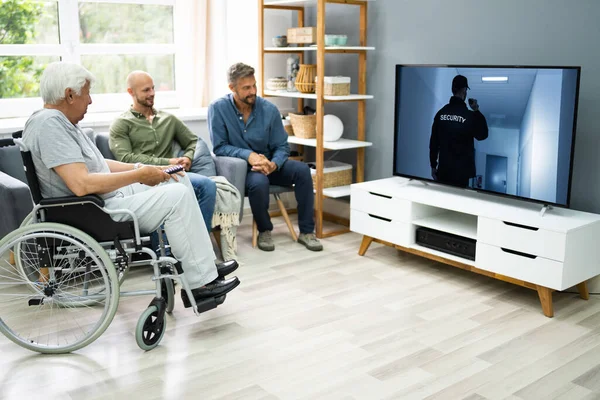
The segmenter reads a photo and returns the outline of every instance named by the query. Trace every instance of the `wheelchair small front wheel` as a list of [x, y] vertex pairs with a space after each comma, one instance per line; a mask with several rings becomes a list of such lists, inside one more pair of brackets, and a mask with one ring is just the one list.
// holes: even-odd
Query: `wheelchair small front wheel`
[[174, 281], [169, 278], [164, 278], [161, 283], [161, 296], [165, 299], [166, 303], [166, 313], [171, 314], [174, 308], [175, 304], [175, 292]]
[[153, 349], [158, 346], [164, 335], [166, 326], [166, 319], [162, 318], [159, 318], [159, 310], [157, 306], [151, 305], [143, 312], [138, 320], [135, 337], [138, 345], [142, 350], [148, 351]]

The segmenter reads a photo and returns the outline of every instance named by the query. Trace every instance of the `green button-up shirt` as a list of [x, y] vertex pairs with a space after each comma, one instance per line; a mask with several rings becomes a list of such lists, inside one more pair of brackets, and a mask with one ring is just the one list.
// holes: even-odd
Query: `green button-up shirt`
[[138, 162], [151, 165], [169, 165], [169, 159], [174, 157], [173, 152], [173, 140], [177, 141], [184, 151], [183, 155], [193, 160], [198, 137], [178, 118], [166, 112], [153, 110], [155, 115], [151, 124], [144, 115], [134, 110], [130, 109], [117, 118], [110, 126], [110, 148], [115, 157], [119, 161], [130, 163]]

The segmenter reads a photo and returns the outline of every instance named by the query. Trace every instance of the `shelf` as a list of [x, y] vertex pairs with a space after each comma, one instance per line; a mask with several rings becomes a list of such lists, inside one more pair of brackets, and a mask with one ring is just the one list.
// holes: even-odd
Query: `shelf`
[[[375, 47], [363, 46], [326, 46], [324, 50], [331, 52], [352, 52], [371, 51], [375, 50]], [[317, 51], [317, 46], [311, 46], [309, 47], [268, 47], [264, 48], [264, 52], [281, 52], [285, 53], [289, 52], [292, 53], [304, 51]]]
[[[356, 180], [364, 181], [365, 153], [364, 149], [374, 144], [366, 141], [365, 129], [367, 124], [365, 101], [375, 98], [367, 92], [367, 65], [365, 61], [370, 51], [375, 51], [375, 47], [368, 46], [367, 31], [368, 20], [367, 15], [368, 5], [377, 0], [259, 0], [259, 29], [258, 36], [260, 45], [258, 49], [260, 60], [260, 78], [258, 83], [261, 89], [260, 95], [266, 98], [280, 98], [297, 99], [300, 109], [304, 106], [302, 99], [316, 101], [319, 123], [323, 123], [324, 109], [330, 103], [343, 104], [347, 102], [353, 102], [358, 105], [357, 120], [357, 134], [353, 137], [361, 140], [340, 139], [336, 141], [322, 142], [323, 146], [317, 149], [317, 140], [288, 136], [288, 143], [315, 148], [322, 158], [324, 150], [328, 152], [349, 149], [360, 149], [356, 152]], [[326, 95], [321, 80], [316, 93], [289, 92], [285, 90], [269, 90], [267, 83], [268, 76], [265, 76], [265, 63], [275, 58], [290, 55], [302, 57], [311, 55], [313, 64], [324, 67], [328, 55], [344, 55], [353, 59], [357, 56], [358, 66], [356, 81], [354, 81], [354, 93], [343, 96]], [[265, 13], [274, 10], [293, 12], [298, 21], [290, 21], [291, 26], [305, 27], [306, 14], [310, 12], [311, 27], [315, 27], [319, 38], [318, 45], [289, 43], [284, 47], [275, 47], [270, 39], [265, 39]], [[329, 4], [355, 6], [359, 19], [347, 26], [358, 32], [358, 38], [342, 46], [325, 45], [324, 35], [339, 33], [327, 31], [325, 23], [327, 10]], [[336, 187], [324, 188], [318, 192], [315, 201], [315, 233], [318, 239], [348, 232], [348, 229], [324, 235], [323, 224], [326, 214], [323, 208], [323, 197], [331, 199], [349, 197], [351, 185]], [[324, 75], [323, 70], [319, 68], [319, 75]]]
[[[288, 6], [297, 7], [317, 4], [317, 0], [265, 0], [264, 3], [265, 6]], [[360, 0], [366, 2], [372, 2], [376, 0]]]
[[455, 212], [444, 212], [444, 213], [413, 221], [414, 225], [425, 227], [473, 239], [477, 239], [477, 216], [473, 215]]
[[421, 246], [416, 244], [412, 244], [409, 248], [416, 250], [454, 261], [471, 266], [475, 266], [475, 261], [466, 258], [460, 257], [440, 251], [435, 250], [428, 247]]
[[351, 185], [346, 185], [348, 186], [341, 186], [326, 188], [323, 189], [323, 194], [325, 197], [334, 198], [339, 198], [341, 197], [350, 196], [350, 191]]
[[[317, 99], [317, 95], [315, 94], [295, 92], [280, 91], [268, 90], [264, 90], [265, 96], [286, 97], [290, 98]], [[352, 94], [347, 96], [324, 96], [325, 101], [352, 101], [373, 99], [375, 97], [371, 95]]]
[[[371, 142], [362, 141], [346, 139], [342, 138], [336, 141], [324, 142], [324, 148], [331, 150], [339, 150], [359, 148], [372, 146]], [[317, 147], [316, 139], [311, 139], [301, 138], [294, 136], [288, 136], [288, 143], [307, 146], [312, 147]]]

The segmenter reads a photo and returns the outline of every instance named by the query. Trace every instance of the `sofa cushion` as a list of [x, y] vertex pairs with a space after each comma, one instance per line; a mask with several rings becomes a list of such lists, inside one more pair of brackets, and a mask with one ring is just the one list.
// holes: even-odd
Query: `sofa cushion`
[[[211, 153], [206, 143], [199, 137], [196, 147], [190, 170], [191, 172], [207, 176], [217, 176], [216, 167]], [[183, 157], [184, 151], [176, 140], [175, 142], [174, 140], [172, 148], [174, 157]]]
[[102, 132], [95, 135], [95, 143], [98, 148], [105, 159], [115, 160], [115, 157], [110, 149], [109, 140], [109, 132]]
[[216, 167], [211, 153], [206, 143], [199, 137], [194, 155], [194, 159], [190, 171], [196, 173], [206, 176], [217, 176]]
[[27, 184], [26, 176], [24, 170], [23, 163], [19, 147], [15, 145], [11, 145], [13, 146], [0, 147], [0, 171], [1, 171]]

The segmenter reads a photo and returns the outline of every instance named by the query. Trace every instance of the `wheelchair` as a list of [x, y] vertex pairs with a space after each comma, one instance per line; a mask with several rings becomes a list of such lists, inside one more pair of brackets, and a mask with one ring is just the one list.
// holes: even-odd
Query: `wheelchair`
[[[180, 263], [174, 258], [166, 255], [161, 231], [158, 236], [160, 244], [158, 253], [149, 246], [150, 237], [141, 235], [136, 216], [128, 210], [109, 210], [105, 208], [103, 199], [95, 195], [43, 199], [30, 152], [21, 151], [23, 163], [35, 206], [19, 228], [5, 236], [0, 242], [0, 331], [9, 339], [20, 346], [39, 353], [61, 354], [76, 351], [94, 342], [108, 328], [116, 313], [121, 296], [153, 295], [154, 297], [140, 316], [136, 325], [135, 335], [137, 346], [147, 351], [157, 347], [165, 333], [166, 321], [165, 314], [174, 310], [176, 280], [186, 292], [196, 315], [215, 308], [224, 302], [226, 295], [207, 299], [197, 303], [186, 280]], [[152, 265], [154, 289], [121, 292], [121, 286], [131, 266]], [[111, 218], [112, 214], [128, 214], [131, 219], [125, 222], [116, 222]]]

